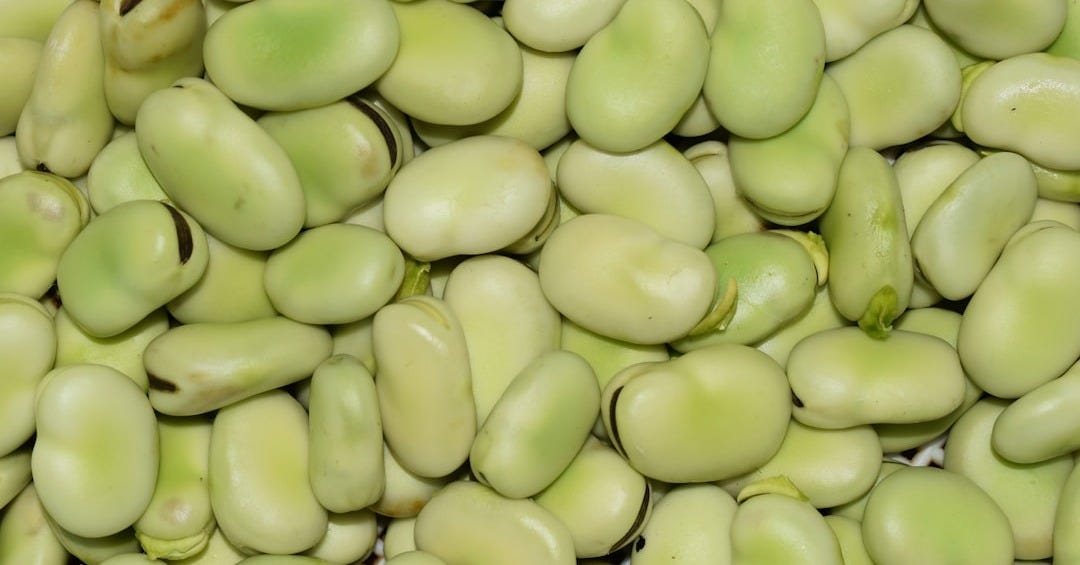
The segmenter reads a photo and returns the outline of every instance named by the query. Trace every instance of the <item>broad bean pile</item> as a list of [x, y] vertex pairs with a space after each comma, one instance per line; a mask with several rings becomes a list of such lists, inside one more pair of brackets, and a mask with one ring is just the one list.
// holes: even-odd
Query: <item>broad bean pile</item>
[[1080, 119], [1080, 0], [0, 0], [0, 565], [279, 565], [381, 563], [392, 565], [783, 565], [1080, 564]]

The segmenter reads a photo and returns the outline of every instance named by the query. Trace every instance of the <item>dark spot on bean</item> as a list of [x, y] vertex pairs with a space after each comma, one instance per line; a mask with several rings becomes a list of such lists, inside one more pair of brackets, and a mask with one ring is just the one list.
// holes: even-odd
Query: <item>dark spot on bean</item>
[[[610, 553], [615, 551], [630, 541], [638, 532], [644, 524], [650, 506], [651, 498], [651, 486], [646, 482], [643, 494], [643, 498], [634, 521], [625, 535], [617, 542], [612, 547]], [[635, 548], [638, 550], [645, 546], [643, 537], [638, 540], [639, 547]]]
[[625, 453], [621, 445], [621, 440], [619, 436], [616, 418], [616, 404], [621, 393], [624, 387], [618, 387], [612, 394], [609, 404], [609, 414], [608, 414], [612, 445], [617, 451], [625, 457]]
[[804, 407], [804, 404], [798, 396], [792, 391], [791, 395], [792, 401], [795, 407], [800, 408]]
[[376, 126], [384, 140], [387, 146], [390, 157], [390, 164], [392, 169], [397, 163], [398, 157], [398, 151], [397, 142], [394, 133], [394, 128], [373, 105], [358, 96], [354, 95], [348, 99], [350, 103], [372, 121]]
[[646, 540], [644, 536], [640, 536], [636, 542], [634, 548], [635, 551], [639, 552], [643, 550], [646, 545]]
[[122, 0], [119, 7], [119, 15], [124, 16], [140, 4], [142, 0]]
[[178, 387], [170, 381], [165, 380], [152, 374], [147, 373], [149, 388], [153, 390], [156, 390], [173, 393], [178, 391]]
[[162, 202], [162, 204], [168, 211], [174, 223], [177, 235], [177, 240], [179, 260], [180, 264], [185, 264], [190, 258], [193, 252], [193, 242], [190, 227], [182, 215], [173, 207], [166, 203]]
[[51, 173], [51, 172], [47, 166], [43, 163], [39, 163], [35, 168], [37, 171], [45, 173]]

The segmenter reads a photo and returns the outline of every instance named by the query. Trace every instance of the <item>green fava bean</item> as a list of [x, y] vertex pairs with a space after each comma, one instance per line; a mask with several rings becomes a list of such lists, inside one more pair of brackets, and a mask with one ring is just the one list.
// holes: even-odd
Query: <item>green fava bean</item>
[[[711, 331], [684, 338], [671, 344], [676, 350], [687, 351], [718, 343], [737, 343], [749, 345], [759, 342], [808, 310], [813, 303], [819, 277], [814, 261], [802, 244], [792, 237], [772, 232], [756, 232], [732, 236], [710, 245], [705, 251], [713, 264], [721, 287], [734, 284], [736, 296], [733, 318]], [[799, 232], [821, 253], [825, 253], [824, 246], [816, 235]]]
[[389, 116], [372, 103], [357, 96], [351, 96], [346, 100], [320, 107], [290, 112], [265, 114], [256, 122], [285, 150], [297, 172], [305, 196], [306, 228], [343, 220], [351, 210], [379, 197], [403, 162], [402, 134]]
[[818, 9], [811, 0], [725, 0], [721, 7], [716, 27], [712, 34], [709, 68], [704, 82], [703, 93], [710, 109], [725, 129], [743, 138], [762, 139], [775, 136], [794, 126], [809, 110], [815, 99], [825, 60], [825, 34]]
[[134, 535], [133, 530], [129, 528], [111, 536], [94, 538], [79, 537], [59, 527], [48, 513], [44, 513], [45, 518], [52, 532], [68, 552], [86, 565], [99, 565], [109, 558], [119, 555], [140, 552], [140, 547]]
[[0, 137], [0, 179], [26, 170], [19, 159], [16, 141], [14, 135], [9, 135], [4, 137]]
[[994, 451], [1009, 461], [1022, 464], [1042, 462], [1080, 449], [1080, 369], [1080, 362], [1072, 366], [1065, 374], [1027, 393], [1005, 408], [995, 421], [992, 437]]
[[710, 243], [715, 227], [715, 216], [708, 187], [691, 162], [667, 142], [661, 140], [632, 153], [611, 153], [595, 148], [582, 139], [572, 143], [559, 160], [556, 184], [562, 197], [579, 212], [610, 214], [640, 221], [667, 238], [701, 249]]
[[161, 309], [156, 310], [128, 330], [108, 338], [98, 338], [87, 334], [71, 319], [65, 308], [60, 308], [54, 318], [57, 339], [56, 367], [82, 363], [93, 363], [109, 366], [125, 374], [145, 391], [149, 386], [143, 359], [143, 355], [148, 343], [169, 329], [168, 315]]
[[0, 292], [21, 294], [33, 298], [42, 296], [55, 281], [59, 261], [64, 251], [90, 219], [86, 200], [70, 182], [58, 176], [35, 171], [25, 171], [0, 178], [0, 240], [5, 241], [0, 253]]
[[871, 426], [858, 426], [841, 430], [824, 430], [811, 427], [792, 419], [778, 451], [769, 461], [750, 473], [724, 481], [719, 485], [734, 495], [749, 484], [762, 479], [782, 475], [788, 478], [807, 498], [815, 508], [827, 508], [851, 502], [869, 491], [878, 475], [882, 459], [882, 448]]
[[267, 295], [277, 311], [292, 319], [308, 324], [339, 324], [353, 322], [370, 316], [394, 297], [405, 276], [405, 261], [401, 251], [386, 234], [366, 227], [346, 224], [329, 224], [306, 230], [285, 246], [274, 251], [266, 262], [264, 282]]
[[672, 483], [718, 481], [742, 474], [759, 467], [775, 455], [787, 430], [791, 410], [790, 393], [781, 368], [766, 355], [746, 346], [731, 344], [719, 344], [693, 351], [671, 361], [631, 366], [617, 374], [602, 392], [601, 411], [608, 436], [617, 450], [627, 458], [636, 470], [653, 479]]
[[947, 141], [935, 141], [902, 153], [893, 164], [893, 170], [896, 176], [902, 200], [906, 225], [910, 234], [914, 233], [926, 212], [941, 196], [957, 178], [980, 160], [979, 155], [974, 151], [958, 143]]
[[331, 327], [332, 349], [332, 355], [347, 354], [358, 359], [370, 372], [375, 373], [376, 369], [373, 340], [373, 316], [363, 320], [343, 325]]
[[404, 252], [421, 261], [431, 261], [460, 254], [477, 255], [496, 251], [512, 245], [528, 235], [543, 218], [556, 194], [542, 158], [538, 152], [521, 141], [501, 136], [475, 136], [429, 150], [406, 165], [391, 181], [384, 196], [384, 219], [387, 232]]
[[[843, 565], [840, 544], [822, 515], [812, 506], [803, 500], [789, 495], [771, 491], [770, 485], [766, 485], [763, 493], [746, 496], [746, 491], [739, 496], [740, 504], [733, 517], [731, 529], [732, 565], [767, 565], [779, 563], [817, 565]], [[757, 489], [756, 485], [749, 485], [749, 489]]]
[[464, 330], [450, 307], [444, 301], [425, 295], [416, 295], [383, 307], [374, 317], [372, 332], [375, 360], [379, 368], [376, 383], [381, 419], [386, 441], [406, 468], [423, 476], [440, 477], [450, 474], [466, 461], [477, 431], [476, 410], [473, 396], [470, 360]]
[[164, 561], [150, 558], [148, 555], [141, 553], [126, 553], [111, 557], [99, 565], [165, 565]]
[[170, 562], [174, 565], [234, 565], [246, 557], [246, 556], [229, 543], [219, 528], [215, 528], [212, 532], [205, 548], [200, 552], [189, 558]]
[[370, 510], [365, 509], [341, 514], [329, 513], [328, 529], [324, 537], [311, 549], [304, 554], [322, 560], [328, 563], [353, 563], [365, 561], [372, 552], [375, 546], [378, 530], [375, 514]]
[[55, 331], [51, 317], [41, 305], [35, 301], [20, 295], [0, 294], [0, 358], [4, 359], [4, 370], [0, 375], [0, 456], [14, 452], [35, 433], [35, 394], [39, 384], [53, 366], [57, 348]]
[[190, 557], [203, 550], [216, 526], [212, 509], [208, 484], [211, 431], [211, 420], [202, 418], [179, 418], [159, 416], [157, 424], [160, 454], [160, 462], [154, 493], [146, 510], [134, 525], [137, 539], [149, 558], [174, 560]]
[[753, 208], [737, 188], [732, 175], [728, 149], [723, 143], [716, 141], [705, 141], [687, 149], [684, 154], [691, 162], [705, 181], [711, 195], [715, 214], [714, 231], [711, 240], [712, 244], [728, 236], [766, 230], [765, 220], [755, 212]]
[[31, 445], [27, 444], [22, 447], [4, 455], [0, 456], [0, 511], [4, 508], [24, 490], [26, 486], [30, 484], [32, 476], [31, 471]]
[[242, 560], [236, 564], [239, 565], [333, 565], [332, 562], [308, 556], [294, 555], [256, 555]]
[[1055, 515], [1053, 537], [1053, 562], [1061, 565], [1075, 565], [1080, 562], [1080, 538], [1074, 534], [1080, 526], [1080, 466], [1075, 466], [1061, 491], [1058, 507]]
[[311, 375], [317, 366], [331, 355], [332, 341], [326, 329], [299, 323], [283, 317], [275, 317], [235, 323], [206, 323], [182, 325], [171, 329], [153, 340], [144, 351], [144, 364], [150, 380], [150, 400], [156, 410], [164, 414], [179, 416], [202, 414], [269, 390], [291, 384]]
[[813, 0], [819, 10], [825, 34], [825, 61], [829, 62], [843, 59], [876, 36], [887, 31], [908, 20], [920, 3], [912, 0], [877, 0], [870, 2], [863, 0]]
[[446, 565], [446, 562], [440, 559], [434, 555], [429, 553], [417, 550], [403, 553], [386, 560], [386, 565]]
[[1037, 197], [1036, 179], [1026, 159], [1014, 153], [1004, 152], [985, 157], [959, 176], [929, 208], [910, 237], [912, 254], [921, 273], [944, 298], [958, 300], [971, 295], [989, 272], [1008, 240], [1031, 217]]
[[826, 429], [840, 429], [870, 423], [914, 423], [937, 419], [955, 410], [963, 400], [965, 388], [964, 373], [956, 352], [947, 342], [936, 337], [894, 329], [885, 340], [872, 338], [857, 328], [848, 327], [822, 331], [803, 340], [791, 352], [787, 365], [787, 373], [795, 405], [793, 416], [804, 424]]
[[384, 487], [382, 495], [370, 508], [378, 514], [392, 518], [414, 518], [428, 502], [441, 488], [454, 479], [453, 475], [441, 478], [426, 478], [415, 474], [402, 466], [388, 446], [384, 443], [383, 453]]
[[507, 498], [523, 498], [535, 495], [552, 483], [567, 467], [584, 444], [598, 415], [600, 394], [595, 375], [586, 361], [576, 354], [563, 351], [552, 351], [540, 355], [521, 371], [509, 384], [478, 431], [469, 456], [471, 469], [476, 477]]
[[570, 51], [581, 47], [597, 32], [604, 28], [616, 16], [626, 0], [581, 0], [562, 2], [555, 4], [541, 0], [509, 0], [504, 3], [501, 13], [506, 28], [518, 41], [535, 49], [553, 53]]
[[1055, 221], [1067, 226], [1077, 231], [1080, 231], [1080, 205], [1072, 202], [1064, 202], [1039, 198], [1036, 202], [1035, 208], [1028, 224], [1045, 220]]
[[102, 0], [99, 15], [102, 38], [102, 47], [106, 56], [116, 62], [120, 68], [127, 70], [142, 69], [185, 49], [194, 43], [201, 43], [206, 27], [206, 16], [202, 2], [195, 0], [144, 0], [134, 3], [117, 0]]
[[578, 354], [587, 361], [595, 373], [601, 391], [619, 371], [637, 363], [667, 361], [671, 356], [663, 344], [649, 345], [638, 345], [606, 337], [586, 329], [563, 317], [561, 321], [561, 349]]
[[709, 39], [701, 17], [688, 2], [677, 0], [627, 0], [613, 20], [589, 39], [577, 56], [567, 87], [567, 113], [574, 130], [592, 146], [611, 152], [633, 152], [654, 143], [673, 129], [697, 98], [704, 82], [709, 61]]
[[961, 110], [965, 133], [977, 144], [1015, 152], [1044, 167], [1069, 171], [1080, 169], [1080, 146], [1072, 134], [1080, 125], [1077, 116], [1080, 102], [1080, 60], [1041, 53], [1032, 53], [1011, 58], [994, 64], [977, 76], [966, 91]]
[[932, 32], [914, 25], [903, 25], [875, 37], [850, 56], [831, 64], [826, 71], [837, 83], [849, 106], [851, 114], [851, 145], [880, 149], [913, 141], [934, 131], [948, 119], [960, 100], [961, 88], [960, 68], [949, 46]]
[[101, 36], [98, 23], [99, 3], [88, 0], [79, 0], [66, 7], [48, 34], [37, 68], [32, 89], [16, 126], [16, 141], [21, 162], [26, 168], [50, 172], [69, 178], [85, 175], [94, 158], [110, 139], [113, 128], [113, 117], [108, 108], [104, 91], [104, 56], [100, 46]]
[[835, 197], [820, 221], [821, 234], [829, 251], [830, 295], [838, 310], [849, 320], [858, 321], [860, 328], [875, 338], [885, 338], [893, 322], [907, 307], [912, 291], [914, 276], [910, 245], [897, 178], [887, 161], [875, 151], [864, 147], [853, 147], [848, 153], [840, 170]]
[[139, 151], [136, 135], [130, 132], [119, 136], [106, 145], [94, 160], [88, 172], [87, 183], [89, 201], [95, 212], [99, 215], [122, 203], [134, 200], [169, 200], [147, 166]]
[[210, 444], [209, 483], [213, 512], [222, 531], [229, 540], [243, 551], [287, 554], [303, 551], [313, 546], [326, 534], [328, 513], [319, 503], [310, 487], [308, 467], [309, 447], [307, 415], [298, 403], [283, 391], [270, 391], [221, 408], [214, 421]]
[[837, 185], [837, 176], [848, 148], [850, 124], [848, 105], [836, 82], [826, 74], [821, 78], [814, 103], [804, 117], [789, 130], [772, 138], [757, 140], [732, 136], [728, 143], [731, 171], [736, 187], [757, 213], [769, 221], [783, 225], [798, 225], [813, 220], [823, 213], [833, 198]]
[[414, 535], [415, 521], [415, 517], [411, 518], [400, 518], [390, 519], [383, 533], [383, 557], [390, 560], [400, 554], [416, 550]]
[[202, 41], [202, 29], [200, 29], [195, 40], [182, 50], [137, 70], [125, 70], [111, 57], [106, 58], [105, 67], [104, 85], [106, 101], [111, 112], [121, 124], [133, 125], [137, 117], [138, 110], [149, 95], [158, 90], [166, 88], [181, 78], [190, 77], [199, 77], [203, 76]]
[[913, 563], [957, 563], [1010, 564], [1014, 557], [1012, 536], [1008, 519], [991, 497], [967, 478], [952, 472], [926, 467], [913, 467], [899, 470], [883, 480], [874, 488], [867, 503], [862, 524], [862, 531], [865, 547], [876, 564], [883, 565], [897, 565]]
[[408, 116], [432, 123], [450, 125], [465, 125], [479, 123], [494, 117], [508, 107], [521, 90], [523, 79], [523, 65], [520, 50], [509, 34], [477, 10], [445, 0], [424, 0], [410, 3], [390, 2], [400, 28], [400, 48], [391, 65], [375, 84], [376, 91]]
[[564, 472], [549, 486], [533, 499], [567, 526], [573, 538], [576, 555], [580, 558], [601, 556], [617, 551], [635, 539], [650, 519], [652, 504], [651, 489], [646, 479], [632, 468], [614, 449], [594, 438], [589, 438]]
[[511, 104], [496, 116], [480, 123], [462, 126], [452, 126], [433, 124], [417, 120], [412, 121], [417, 135], [429, 145], [433, 147], [472, 135], [499, 135], [516, 138], [539, 150], [548, 147], [569, 133], [571, 128], [566, 112], [566, 85], [576, 54], [572, 52], [564, 53], [545, 53], [522, 46], [523, 82], [521, 91]]
[[310, 447], [309, 471], [312, 490], [322, 506], [334, 512], [343, 513], [363, 509], [379, 499], [384, 490], [383, 434], [375, 382], [366, 368], [355, 358], [345, 355], [331, 357], [316, 368], [312, 377], [308, 427]]
[[300, 231], [305, 217], [304, 197], [298, 176], [287, 154], [276, 141], [210, 83], [198, 78], [184, 78], [148, 97], [141, 106], [136, 121], [136, 135], [140, 151], [147, 165], [167, 195], [216, 237], [228, 244], [251, 250], [273, 249], [289, 241]]
[[[916, 448], [942, 435], [982, 396], [982, 391], [965, 375], [965, 388], [962, 404], [946, 416], [925, 422], [910, 424], [879, 424], [875, 426], [883, 451], [887, 453], [896, 453]], [[958, 333], [961, 320], [961, 315], [953, 311], [937, 308], [922, 308], [908, 311], [895, 322], [895, 329], [920, 333], [941, 338], [955, 348]]]
[[444, 300], [464, 330], [472, 377], [472, 389], [478, 427], [482, 424], [511, 381], [531, 362], [543, 353], [559, 349], [560, 331], [560, 315], [546, 299], [537, 275], [522, 264], [503, 256], [487, 255], [468, 259], [453, 269], [444, 289]]
[[1039, 51], [1047, 47], [1057, 38], [1065, 23], [1067, 0], [1000, 0], [982, 1], [960, 0], [926, 0], [925, 7], [932, 21], [961, 47], [972, 54], [989, 59], [999, 60], [1026, 53]]
[[1080, 279], [1080, 233], [1059, 224], [1033, 232], [1017, 240], [1015, 236], [972, 297], [963, 315], [957, 345], [961, 361], [972, 380], [981, 388], [999, 398], [1016, 398], [1061, 375], [1080, 357], [1080, 319], [1062, 314], [1080, 309], [1080, 295], [1075, 290], [1075, 281]]
[[713, 485], [681, 485], [671, 490], [657, 502], [641, 535], [635, 543], [630, 563], [634, 565], [730, 565], [732, 552], [729, 532], [737, 507], [735, 500], [725, 491]]
[[14, 37], [0, 37], [0, 67], [5, 68], [5, 82], [0, 87], [0, 135], [9, 135], [14, 133], [21, 113], [30, 95], [43, 47], [41, 41]]
[[153, 409], [142, 391], [126, 376], [112, 368], [85, 363], [52, 370], [39, 385], [35, 406], [37, 434], [32, 456], [32, 469], [37, 492], [46, 511], [65, 530], [79, 536], [95, 538], [113, 535], [132, 525], [146, 510], [153, 494], [159, 461], [158, 437]]
[[1040, 198], [1073, 203], [1080, 202], [1080, 171], [1065, 171], [1050, 169], [1031, 163], [1036, 179]]
[[449, 563], [468, 563], [476, 565], [493, 565], [509, 563], [524, 565], [572, 565], [576, 563], [573, 540], [567, 528], [553, 515], [533, 501], [526, 499], [517, 500], [505, 498], [486, 486], [472, 482], [458, 481], [448, 485], [435, 495], [418, 515], [415, 528], [415, 536], [418, 549], [432, 554]]
[[717, 291], [715, 271], [706, 255], [698, 249], [664, 237], [641, 222], [607, 214], [587, 214], [577, 217], [556, 229], [543, 248], [539, 263], [539, 278], [545, 296], [560, 313], [585, 328], [607, 337], [638, 344], [660, 344], [684, 337], [708, 314]]
[[[861, 523], [864, 514], [866, 503], [874, 491], [872, 487], [868, 492], [855, 500], [833, 508], [829, 509], [829, 515], [844, 517], [857, 521]], [[886, 458], [881, 464], [874, 486], [893, 473], [910, 466]]]
[[1065, 21], [1061, 32], [1057, 37], [1052, 44], [1047, 47], [1044, 51], [1053, 55], [1066, 56], [1080, 59], [1080, 1], [1076, 0], [1067, 0]]
[[862, 540], [861, 523], [853, 519], [835, 515], [826, 515], [824, 519], [832, 530], [838, 541], [843, 559], [844, 565], [875, 565], [868, 554]]
[[759, 343], [754, 347], [770, 356], [781, 366], [786, 366], [791, 350], [803, 339], [820, 331], [846, 326], [850, 323], [837, 311], [829, 295], [828, 286], [824, 285], [816, 290], [814, 300], [810, 307], [800, 316], [790, 321], [784, 326], [764, 340]]
[[111, 337], [130, 329], [152, 312], [192, 287], [205, 271], [208, 261], [206, 237], [200, 226], [186, 214], [167, 203], [147, 200], [138, 200], [123, 204], [94, 219], [68, 246], [60, 260], [57, 271], [57, 284], [68, 314], [89, 335], [101, 338]]
[[11, 503], [0, 519], [0, 562], [5, 563], [33, 565], [65, 565], [68, 561], [68, 554], [47, 524], [44, 511], [37, 497], [35, 487], [31, 485], [23, 489]]
[[220, 323], [249, 321], [264, 318], [275, 317], [277, 313], [266, 291], [264, 281], [269, 253], [264, 251], [254, 251], [238, 248], [222, 242], [212, 236], [206, 235], [209, 260], [202, 277], [188, 290], [167, 304], [168, 313], [179, 321], [186, 324], [216, 322]]
[[945, 469], [968, 478], [989, 495], [1006, 515], [1011, 526], [1016, 559], [1039, 559], [1051, 556], [1054, 518], [1063, 486], [1074, 465], [1071, 457], [1063, 455], [1039, 463], [1019, 465], [1005, 460], [993, 450], [991, 437], [996, 421], [1009, 404], [1006, 400], [986, 399], [977, 403], [962, 416], [951, 429], [945, 452]]
[[[301, 2], [293, 0], [271, 0], [267, 2], [249, 3], [223, 14], [207, 32], [203, 48], [207, 74], [230, 98], [242, 104], [268, 110], [292, 110], [316, 107], [338, 100], [371, 84], [389, 68], [398, 52], [399, 30], [391, 3], [384, 0], [324, 0]], [[253, 42], [259, 44], [257, 49], [250, 48]]]
[[73, 0], [46, 0], [30, 4], [17, 0], [3, 0], [0, 4], [0, 37], [16, 37], [44, 41], [57, 20], [65, 9], [71, 4]]

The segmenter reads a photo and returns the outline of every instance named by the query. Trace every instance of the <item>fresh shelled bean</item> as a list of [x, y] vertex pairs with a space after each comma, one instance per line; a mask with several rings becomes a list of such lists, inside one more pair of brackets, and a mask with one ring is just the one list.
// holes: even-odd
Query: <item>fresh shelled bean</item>
[[213, 565], [753, 564], [1080, 563], [1075, 384], [1080, 361], [1080, 253], [1079, 0], [0, 0], [0, 564]]

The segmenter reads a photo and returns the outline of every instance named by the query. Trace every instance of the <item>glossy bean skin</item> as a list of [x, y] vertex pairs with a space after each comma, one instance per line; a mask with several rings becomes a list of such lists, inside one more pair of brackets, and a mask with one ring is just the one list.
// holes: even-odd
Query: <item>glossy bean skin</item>
[[763, 565], [770, 563], [843, 564], [843, 560], [839, 543], [823, 517], [807, 502], [784, 494], [766, 492], [743, 500], [735, 513], [731, 527], [732, 565]]
[[634, 565], [673, 564], [704, 564], [726, 565], [732, 563], [732, 546], [729, 531], [738, 507], [733, 496], [711, 484], [679, 486], [671, 490], [655, 505], [652, 515], [634, 546], [630, 562]]
[[1078, 411], [1075, 407], [1080, 393], [1080, 364], [1074, 364], [1065, 374], [1029, 392], [1005, 408], [995, 422], [992, 439], [994, 450], [1007, 460], [1023, 464], [1043, 461], [1073, 452], [1080, 448], [1077, 441]]

